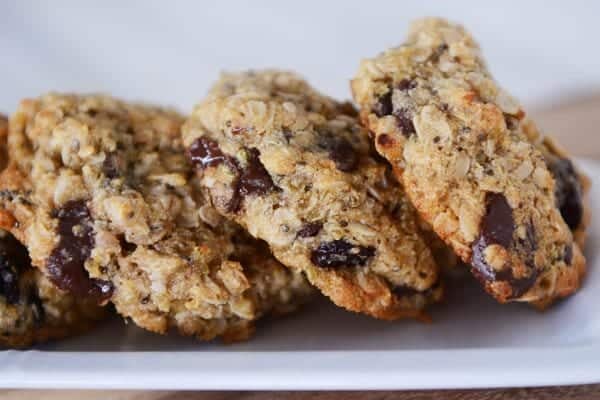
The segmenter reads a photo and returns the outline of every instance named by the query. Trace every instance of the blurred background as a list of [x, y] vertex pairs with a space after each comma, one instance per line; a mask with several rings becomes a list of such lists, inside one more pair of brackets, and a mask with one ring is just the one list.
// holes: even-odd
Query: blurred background
[[52, 90], [106, 92], [120, 97], [172, 105], [186, 112], [201, 98], [221, 70], [273, 67], [298, 70], [315, 86], [334, 97], [345, 98], [350, 97], [348, 81], [354, 73], [361, 58], [371, 56], [403, 40], [410, 20], [423, 16], [434, 15], [446, 17], [463, 24], [471, 30], [482, 46], [490, 67], [498, 81], [533, 110], [553, 110], [557, 105], [593, 99], [600, 87], [600, 54], [598, 50], [600, 2], [580, 0], [560, 1], [395, 1], [355, 0], [333, 1], [313, 0], [293, 1], [178, 1], [169, 3], [162, 1], [28, 1], [3, 2], [0, 6], [0, 111], [11, 113], [20, 98]]

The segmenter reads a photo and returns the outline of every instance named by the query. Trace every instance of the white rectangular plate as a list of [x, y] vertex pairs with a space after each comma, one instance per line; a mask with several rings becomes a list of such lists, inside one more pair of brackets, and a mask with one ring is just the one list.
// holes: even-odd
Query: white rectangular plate
[[[325, 301], [312, 305], [299, 313], [276, 321], [267, 321], [259, 325], [256, 336], [249, 342], [227, 346], [217, 343], [203, 343], [181, 337], [159, 337], [116, 320], [85, 336], [29, 351], [5, 351], [0, 353], [0, 387], [172, 389], [267, 389], [412, 389], [558, 385], [600, 382], [600, 260], [598, 254], [600, 239], [600, 217], [596, 211], [593, 216], [586, 253], [589, 273], [582, 290], [574, 296], [541, 314], [522, 304], [500, 305], [487, 296], [474, 280], [470, 279], [460, 287], [450, 287], [446, 304], [432, 310], [433, 323], [425, 324], [411, 321], [383, 322], [340, 310]], [[582, 160], [578, 163], [591, 178], [600, 177], [600, 163]], [[600, 204], [600, 187], [592, 186], [591, 204]]]

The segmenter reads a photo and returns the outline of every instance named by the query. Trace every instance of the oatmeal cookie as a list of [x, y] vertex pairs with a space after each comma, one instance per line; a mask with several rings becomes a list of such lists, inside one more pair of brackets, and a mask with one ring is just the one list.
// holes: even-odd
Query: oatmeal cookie
[[384, 319], [421, 316], [425, 306], [440, 299], [442, 292], [435, 262], [418, 229], [414, 211], [387, 170], [386, 163], [372, 151], [366, 132], [358, 123], [355, 109], [347, 103], [339, 103], [318, 93], [293, 72], [267, 71], [223, 75], [205, 100], [198, 105], [182, 129], [184, 142], [191, 160], [197, 167], [199, 180], [215, 208], [224, 216], [241, 224], [255, 237], [265, 240], [276, 257], [292, 270], [304, 272], [310, 281], [336, 304], [347, 309]]
[[[82, 333], [93, 326], [104, 317], [106, 312], [92, 302], [80, 298], [77, 302], [74, 297], [58, 289], [32, 265], [26, 248], [7, 232], [0, 230], [0, 345], [20, 348]], [[0, 170], [7, 165], [6, 142], [8, 119], [0, 114]]]
[[472, 272], [498, 301], [524, 301], [543, 306], [555, 299], [569, 295], [577, 289], [585, 272], [585, 260], [556, 204], [553, 174], [546, 164], [543, 154], [529, 140], [523, 129], [524, 112], [518, 102], [496, 85], [487, 70], [476, 43], [463, 28], [440, 19], [430, 18], [413, 23], [406, 44], [386, 51], [373, 59], [363, 61], [352, 84], [354, 98], [361, 107], [361, 120], [374, 134], [377, 151], [391, 162], [410, 199], [421, 215], [464, 261], [472, 265]]
[[177, 113], [147, 106], [129, 104], [106, 96], [92, 95], [87, 96], [50, 94], [34, 100], [23, 100], [10, 122], [9, 146], [11, 161], [0, 182], [2, 204], [8, 210], [0, 219], [0, 225], [12, 231], [29, 249], [32, 261], [56, 286], [77, 296], [88, 296], [103, 304], [111, 301], [119, 313], [144, 328], [159, 333], [165, 333], [171, 329], [206, 340], [221, 336], [227, 341], [245, 339], [252, 332], [254, 319], [270, 311], [289, 311], [305, 299], [311, 290], [301, 275], [292, 273], [278, 263], [252, 239], [247, 237], [235, 226], [222, 220], [203, 200], [199, 190], [188, 180], [194, 174], [181, 145], [180, 130], [182, 119]]

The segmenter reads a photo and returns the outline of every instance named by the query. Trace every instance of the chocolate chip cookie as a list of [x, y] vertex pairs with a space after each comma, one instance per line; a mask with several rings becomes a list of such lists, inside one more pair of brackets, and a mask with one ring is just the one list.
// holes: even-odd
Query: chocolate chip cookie
[[7, 211], [0, 219], [0, 223], [28, 247], [33, 262], [57, 287], [74, 295], [92, 298], [100, 304], [113, 303], [117, 311], [143, 328], [159, 333], [165, 333], [172, 328], [184, 334], [208, 340], [220, 335], [227, 341], [244, 339], [251, 334], [255, 319], [271, 311], [282, 312], [291, 310], [308, 296], [310, 288], [302, 276], [281, 266], [253, 239], [247, 237], [238, 227], [224, 221], [203, 200], [199, 190], [188, 180], [193, 174], [181, 143], [180, 130], [182, 119], [177, 113], [149, 106], [129, 104], [109, 97], [50, 94], [34, 100], [24, 100], [11, 119], [9, 139], [11, 161], [0, 182], [0, 198]]
[[389, 160], [412, 202], [422, 216], [465, 262], [472, 265], [472, 272], [498, 301], [527, 301], [542, 306], [557, 298], [569, 295], [577, 289], [585, 272], [585, 260], [557, 205], [555, 194], [556, 183], [543, 155], [523, 131], [524, 112], [518, 102], [496, 85], [486, 68], [478, 46], [470, 35], [461, 27], [440, 19], [428, 18], [414, 23], [404, 45], [386, 51], [373, 59], [363, 61], [352, 85], [353, 94], [361, 109], [361, 120], [375, 135], [374, 141], [378, 152]]
[[216, 209], [224, 216], [241, 224], [255, 237], [265, 240], [276, 257], [292, 270], [304, 272], [310, 281], [336, 304], [347, 309], [384, 319], [421, 316], [425, 306], [440, 299], [442, 292], [435, 262], [419, 231], [414, 211], [389, 173], [387, 165], [372, 149], [366, 132], [357, 122], [355, 109], [347, 103], [339, 103], [318, 93], [294, 73], [276, 71], [251, 72], [224, 74], [194, 111], [181, 130], [190, 159], [197, 167], [199, 181]]

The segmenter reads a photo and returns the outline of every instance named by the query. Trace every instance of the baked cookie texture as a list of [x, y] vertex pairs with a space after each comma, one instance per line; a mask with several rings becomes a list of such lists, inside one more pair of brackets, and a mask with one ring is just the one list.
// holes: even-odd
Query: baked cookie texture
[[467, 263], [472, 265], [472, 272], [498, 301], [526, 301], [543, 308], [555, 299], [569, 295], [579, 287], [586, 268], [585, 260], [556, 204], [554, 176], [539, 148], [532, 144], [524, 130], [524, 112], [518, 102], [496, 85], [488, 71], [475, 41], [463, 28], [441, 19], [428, 18], [414, 22], [404, 45], [388, 50], [373, 59], [363, 61], [351, 85], [354, 97], [361, 108], [361, 120], [368, 129], [376, 134], [374, 140], [378, 152], [391, 162], [410, 199], [423, 218], [442, 239]]
[[255, 237], [265, 240], [276, 257], [293, 271], [303, 271], [311, 282], [336, 304], [349, 310], [384, 319], [424, 316], [423, 309], [429, 304], [440, 300], [442, 293], [437, 267], [418, 227], [414, 210], [389, 172], [387, 164], [373, 151], [366, 132], [358, 123], [355, 110], [349, 103], [340, 103], [318, 93], [301, 78], [290, 72], [266, 70], [224, 74], [202, 102], [198, 104], [182, 129], [184, 142], [191, 160], [197, 167], [199, 181], [215, 208], [224, 216], [239, 223]]
[[[7, 232], [0, 230], [0, 346], [21, 348], [82, 333], [88, 330], [105, 317], [106, 310], [97, 306], [94, 302], [78, 299], [58, 289], [32, 265], [26, 248]], [[7, 166], [6, 140], [8, 128], [8, 119], [0, 114], [0, 170]]]
[[32, 266], [26, 248], [7, 232], [0, 230], [0, 342], [1, 346], [21, 348], [54, 340], [72, 336], [88, 331], [107, 315], [106, 309], [100, 307], [93, 301], [77, 298], [57, 288], [38, 270]]
[[157, 333], [165, 333], [171, 329], [207, 340], [221, 335], [225, 341], [245, 339], [252, 333], [255, 319], [267, 313], [291, 311], [310, 295], [310, 287], [300, 274], [290, 272], [274, 260], [262, 245], [242, 232], [237, 226], [226, 222], [201, 198], [200, 191], [188, 180], [193, 174], [181, 143], [180, 132], [182, 117], [174, 112], [149, 106], [130, 104], [105, 96], [52, 94], [22, 102], [10, 122], [9, 147], [12, 161], [0, 180], [2, 206], [7, 210], [0, 218], [0, 225], [9, 230], [29, 248], [32, 261], [56, 286], [77, 296], [91, 297], [101, 304], [112, 302], [119, 313], [144, 328]]
[[563, 218], [572, 232], [575, 241], [581, 249], [585, 248], [587, 229], [591, 220], [591, 210], [589, 202], [589, 190], [592, 182], [583, 172], [578, 169], [564, 149], [553, 139], [540, 133], [535, 124], [529, 119], [524, 119], [523, 124], [523, 131], [541, 152], [555, 181], [555, 193], [556, 204]]

